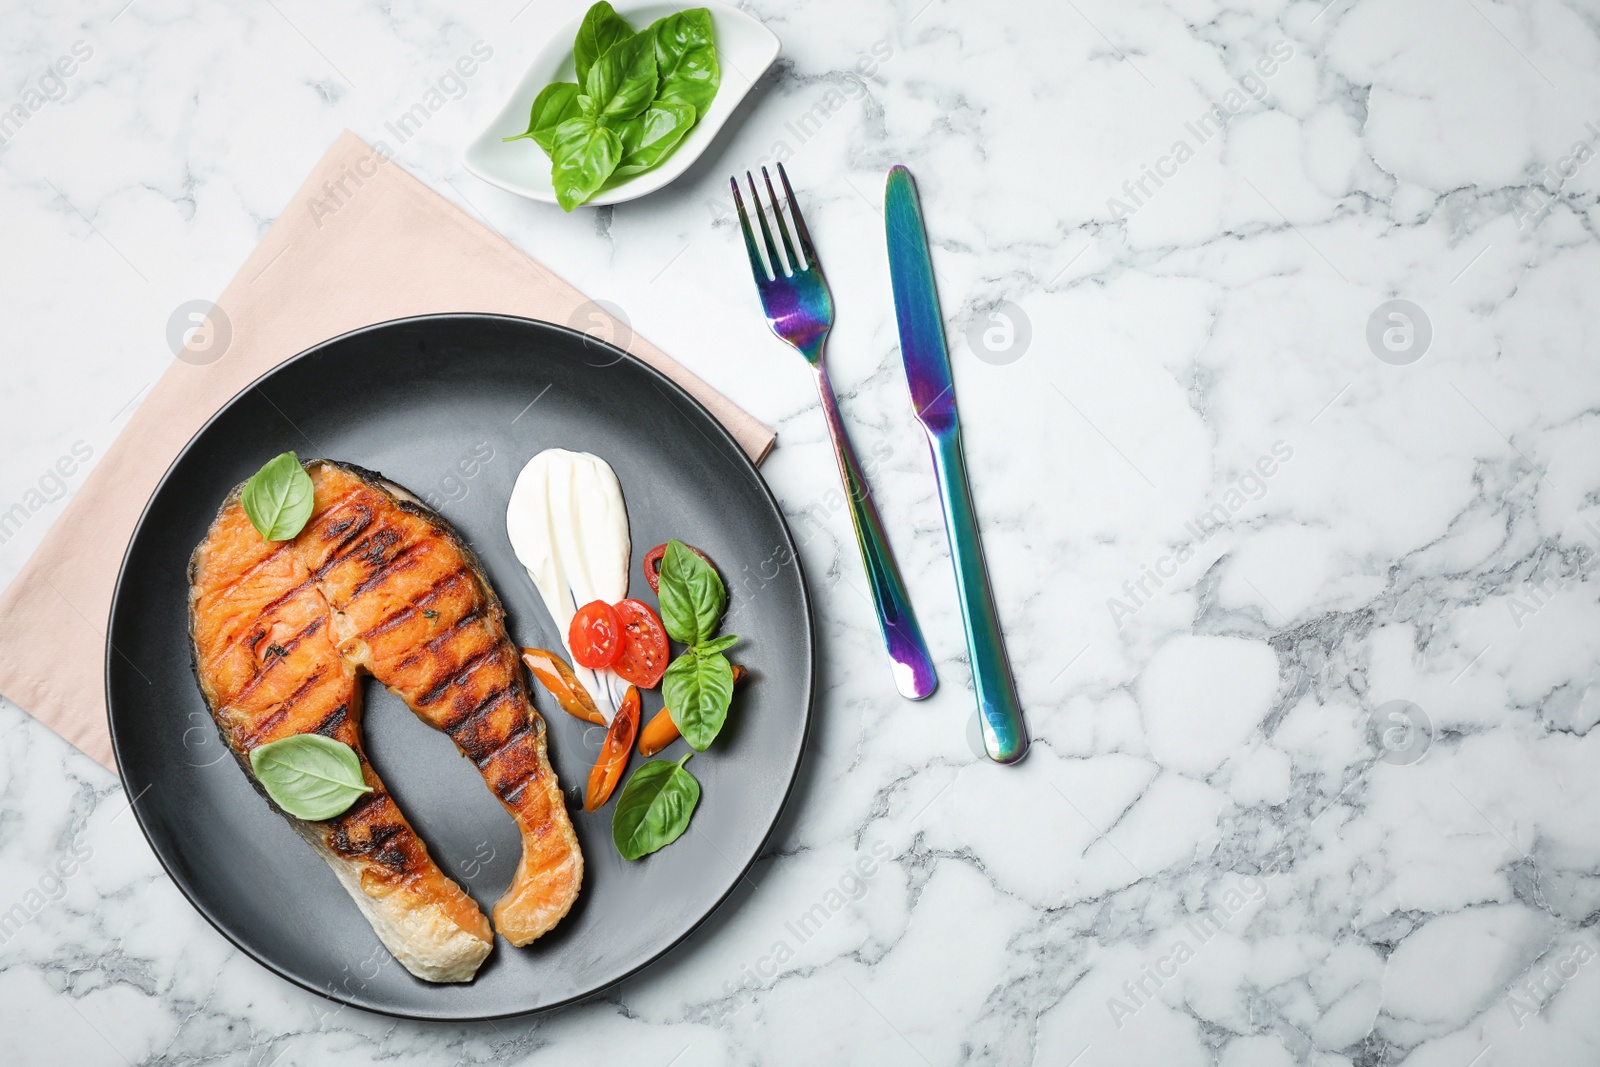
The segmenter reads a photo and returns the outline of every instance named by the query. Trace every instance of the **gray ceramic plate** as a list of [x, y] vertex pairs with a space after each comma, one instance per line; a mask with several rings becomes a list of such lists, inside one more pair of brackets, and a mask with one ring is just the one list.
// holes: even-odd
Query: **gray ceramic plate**
[[[791, 535], [761, 476], [721, 425], [673, 382], [610, 346], [551, 324], [497, 316], [449, 315], [388, 322], [328, 341], [281, 365], [231, 401], [191, 441], [152, 496], [125, 556], [111, 612], [106, 671], [110, 729], [123, 781], [154, 852], [183, 893], [225, 936], [261, 963], [303, 987], [364, 1009], [421, 1019], [482, 1019], [542, 1011], [598, 992], [660, 957], [703, 921], [734, 888], [773, 828], [795, 779], [810, 720], [814, 661], [809, 601]], [[477, 551], [508, 613], [511, 636], [517, 644], [559, 648], [559, 636], [505, 538], [503, 508], [526, 458], [553, 446], [593, 452], [612, 463], [624, 488], [634, 548], [630, 593], [654, 603], [638, 563], [647, 548], [675, 536], [707, 551], [729, 580], [730, 608], [724, 631], [742, 637], [733, 657], [752, 670], [714, 747], [689, 763], [704, 792], [689, 831], [669, 848], [635, 863], [621, 861], [609, 837], [611, 809], [583, 814], [581, 793], [601, 732], [562, 713], [536, 685], [536, 700], [550, 727], [550, 755], [566, 791], [586, 860], [584, 888], [571, 914], [552, 933], [522, 950], [500, 941], [472, 984], [441, 986], [416, 980], [389, 956], [327, 867], [252, 788], [221, 742], [194, 681], [186, 632], [186, 563], [228, 491], [279, 451], [341, 459], [377, 471], [432, 502]], [[520, 851], [514, 823], [447, 737], [425, 726], [395, 697], [367, 678], [365, 732], [370, 758], [440, 864], [488, 910], [507, 885]], [[654, 692], [646, 697], [646, 718], [661, 704]], [[681, 740], [663, 754], [675, 758], [685, 750]]]

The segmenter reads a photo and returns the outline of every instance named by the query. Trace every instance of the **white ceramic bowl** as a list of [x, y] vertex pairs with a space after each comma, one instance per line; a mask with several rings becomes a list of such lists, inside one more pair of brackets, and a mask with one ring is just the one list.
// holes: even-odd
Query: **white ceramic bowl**
[[[712, 13], [722, 84], [707, 113], [699, 119], [685, 139], [661, 166], [607, 186], [582, 206], [600, 206], [632, 200], [663, 187], [685, 171], [705, 149], [754, 84], [777, 58], [781, 47], [778, 38], [751, 16], [713, 0], [692, 0], [688, 3], [630, 2], [614, 2], [614, 8], [638, 31], [657, 19], [694, 6], [704, 6]], [[531, 62], [514, 92], [490, 124], [464, 149], [462, 163], [474, 175], [503, 189], [541, 202], [557, 203], [551, 179], [551, 158], [529, 138], [505, 143], [502, 138], [525, 132], [533, 99], [548, 83], [577, 80], [572, 49], [582, 18], [581, 14], [557, 31]]]

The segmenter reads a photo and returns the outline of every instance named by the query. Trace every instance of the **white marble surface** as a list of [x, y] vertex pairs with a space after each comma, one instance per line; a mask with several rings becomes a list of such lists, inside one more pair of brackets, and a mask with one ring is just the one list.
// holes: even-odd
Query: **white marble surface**
[[[471, 1026], [415, 1025], [336, 1008], [277, 979], [227, 945], [177, 894], [135, 829], [118, 782], [10, 704], [0, 709], [0, 909], [23, 903], [29, 920], [0, 945], [0, 1025], [5, 1063], [436, 1063], [1258, 1065], [1573, 1065], [1600, 1062], [1600, 692], [1596, 555], [1600, 548], [1600, 373], [1596, 373], [1599, 167], [1586, 146], [1600, 134], [1600, 7], [1591, 0], [1375, 0], [1125, 3], [1108, 0], [759, 0], [746, 5], [785, 41], [781, 66], [686, 177], [647, 200], [571, 216], [499, 193], [462, 173], [455, 154], [576, 0], [316, 4], [303, 1], [10, 3], [0, 53], [7, 104], [82, 40], [93, 53], [0, 149], [4, 345], [0, 373], [0, 505], [26, 501], [30, 519], [0, 547], [0, 581], [13, 576], [80, 479], [46, 475], [75, 446], [98, 457], [167, 359], [167, 316], [184, 300], [215, 296], [341, 127], [375, 139], [478, 40], [494, 55], [397, 157], [781, 430], [766, 473], [797, 528], [819, 603], [824, 689], [800, 790], [750, 888], [665, 961], [593, 1002], [529, 1021]], [[1036, 744], [1021, 767], [995, 768], [972, 755], [963, 645], [928, 455], [904, 398], [877, 207], [885, 168], [903, 160], [917, 172], [931, 225], [988, 554]], [[832, 366], [945, 682], [925, 707], [893, 698], [844, 512], [828, 508], [832, 463], [803, 367], [766, 336], [723, 196], [728, 172], [772, 156], [789, 159], [841, 305]], [[1375, 358], [1368, 317], [1391, 298], [1420, 305], [1432, 329], [1426, 354], [1405, 366]], [[977, 359], [964, 334], [980, 309], [1004, 299], [1022, 311], [1032, 343], [1010, 363]], [[830, 895], [858, 855], [890, 857], [849, 899]], [[824, 929], [801, 944], [785, 922], [837, 900]], [[1413, 701], [1431, 725], [1408, 737], [1388, 701]]]

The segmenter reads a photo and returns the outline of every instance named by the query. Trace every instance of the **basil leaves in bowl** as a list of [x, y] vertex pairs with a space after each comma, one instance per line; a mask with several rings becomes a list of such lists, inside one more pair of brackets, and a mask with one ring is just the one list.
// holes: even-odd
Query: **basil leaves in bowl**
[[625, 201], [658, 189], [688, 169], [777, 56], [780, 42], [758, 20], [713, 0], [689, 11], [669, 3], [622, 3], [615, 8], [601, 0], [582, 17], [560, 29], [534, 59], [513, 94], [487, 128], [467, 147], [462, 161], [469, 171], [500, 188], [571, 210], [580, 203], [597, 206]]

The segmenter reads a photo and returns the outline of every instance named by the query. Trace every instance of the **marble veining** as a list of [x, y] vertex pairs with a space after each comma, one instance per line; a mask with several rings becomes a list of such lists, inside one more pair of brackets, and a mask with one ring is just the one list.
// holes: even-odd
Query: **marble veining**
[[[648, 199], [567, 216], [466, 176], [456, 154], [579, 0], [237, 5], [115, 0], [98, 6], [9, 4], [1, 60], [0, 189], [7, 338], [0, 368], [0, 582], [10, 579], [163, 368], [173, 309], [217, 294], [341, 128], [388, 143], [406, 168], [550, 266], [781, 431], [765, 472], [795, 529], [820, 612], [821, 694], [808, 762], [773, 842], [735, 897], [668, 959], [588, 1003], [524, 1022], [436, 1026], [374, 1017], [297, 990], [235, 951], [180, 897], [137, 832], [120, 784], [12, 705], [0, 706], [0, 1011], [7, 1063], [290, 1065], [331, 1063], [950, 1064], [1490, 1067], [1600, 1062], [1600, 597], [1600, 381], [1593, 293], [1600, 278], [1600, 8], [1588, 0], [1265, 0], [1254, 4], [911, 0], [745, 0], [783, 42], [784, 55], [699, 163]], [[940, 507], [898, 359], [881, 220], [883, 176], [897, 162], [917, 175], [949, 332], [974, 493], [1034, 750], [1012, 769], [981, 760]], [[944, 684], [925, 705], [893, 695], [817, 403], [803, 366], [769, 337], [750, 287], [725, 178], [778, 159], [793, 176], [839, 305], [830, 368]]]

